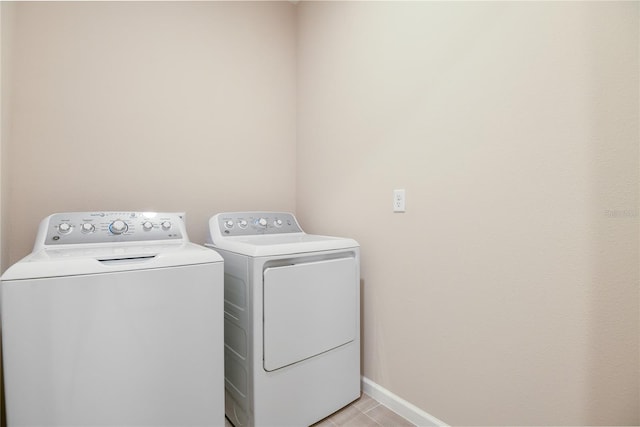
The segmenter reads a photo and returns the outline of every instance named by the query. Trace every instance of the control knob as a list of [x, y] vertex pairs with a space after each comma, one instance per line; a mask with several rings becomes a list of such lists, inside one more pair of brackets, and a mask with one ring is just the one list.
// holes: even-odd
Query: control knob
[[266, 227], [267, 225], [267, 220], [264, 218], [259, 218], [256, 222], [257, 225], [261, 227]]
[[95, 231], [95, 227], [93, 224], [89, 223], [83, 223], [81, 227], [81, 231], [84, 233], [90, 233]]
[[143, 229], [146, 231], [148, 231], [152, 229], [153, 227], [153, 223], [149, 221], [144, 221], [142, 224]]
[[279, 227], [281, 227], [283, 225], [283, 221], [280, 219], [276, 219], [274, 222], [274, 226]]
[[116, 220], [109, 225], [109, 231], [114, 234], [118, 235], [123, 233], [127, 231], [128, 230], [128, 226], [127, 225], [124, 221], [120, 220]]
[[170, 229], [172, 225], [170, 221], [163, 221], [161, 224], [162, 229], [164, 230], [168, 230]]
[[242, 219], [238, 221], [238, 223], [239, 227], [244, 229], [245, 228], [247, 227], [248, 223], [246, 220]]
[[63, 234], [67, 234], [67, 233], [71, 232], [72, 228], [70, 224], [66, 223], [60, 223], [58, 227], [58, 231]]
[[229, 229], [233, 228], [234, 224], [235, 223], [231, 220], [226, 220], [224, 224], [227, 229]]

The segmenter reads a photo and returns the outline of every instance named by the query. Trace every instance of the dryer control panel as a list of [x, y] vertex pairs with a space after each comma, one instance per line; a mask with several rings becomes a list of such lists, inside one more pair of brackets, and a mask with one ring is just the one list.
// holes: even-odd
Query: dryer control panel
[[232, 213], [223, 213], [215, 215], [221, 236], [240, 236], [293, 233], [303, 232], [293, 214], [284, 212], [234, 212]]
[[184, 213], [123, 212], [102, 212], [83, 212], [59, 213], [51, 215], [42, 221], [35, 244], [51, 245], [70, 244], [138, 242], [166, 240], [187, 240], [184, 222]]

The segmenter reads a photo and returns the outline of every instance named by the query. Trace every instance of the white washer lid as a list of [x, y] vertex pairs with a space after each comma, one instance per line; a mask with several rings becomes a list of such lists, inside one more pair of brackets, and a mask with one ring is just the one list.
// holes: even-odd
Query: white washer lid
[[209, 263], [223, 263], [222, 257], [216, 252], [196, 244], [188, 242], [186, 243], [149, 243], [145, 244], [135, 243], [67, 245], [63, 248], [47, 248], [36, 251], [27, 256], [10, 267], [1, 277], [1, 281], [70, 276], [75, 275], [96, 274], [184, 266]]

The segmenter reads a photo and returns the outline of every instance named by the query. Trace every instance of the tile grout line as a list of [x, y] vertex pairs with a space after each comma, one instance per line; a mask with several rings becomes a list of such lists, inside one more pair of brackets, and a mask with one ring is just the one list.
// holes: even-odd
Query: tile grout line
[[[402, 419], [408, 423], [412, 426], [416, 427], [418, 427], [409, 420], [396, 412], [392, 409], [385, 405], [385, 404], [379, 402], [378, 401], [378, 405], [374, 406], [376, 407], [369, 409], [372, 410], [379, 406], [382, 406], [384, 410], [388, 411], [392, 414], [397, 416]], [[371, 419], [372, 417], [368, 415]]]
[[365, 413], [362, 413], [368, 418], [377, 426], [383, 427], [382, 424], [378, 423], [377, 420], [374, 419], [370, 416]]
[[357, 409], [366, 417], [372, 422], [373, 422], [375, 427], [376, 426], [383, 427], [382, 424], [378, 423], [378, 421], [374, 419], [370, 416], [367, 413], [380, 405], [381, 404], [374, 399], [369, 396], [370, 399], [374, 402], [375, 402], [375, 405], [369, 408], [364, 411], [359, 408], [355, 408]]
[[378, 402], [377, 404], [370, 408], [369, 408], [365, 411], [361, 411], [362, 413], [366, 415], [367, 413], [381, 405], [382, 404]]

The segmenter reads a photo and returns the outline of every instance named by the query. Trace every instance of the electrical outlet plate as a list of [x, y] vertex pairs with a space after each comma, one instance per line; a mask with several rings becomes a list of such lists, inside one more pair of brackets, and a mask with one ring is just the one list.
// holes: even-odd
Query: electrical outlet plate
[[404, 189], [397, 189], [393, 191], [393, 212], [405, 212], [406, 208], [406, 194]]

